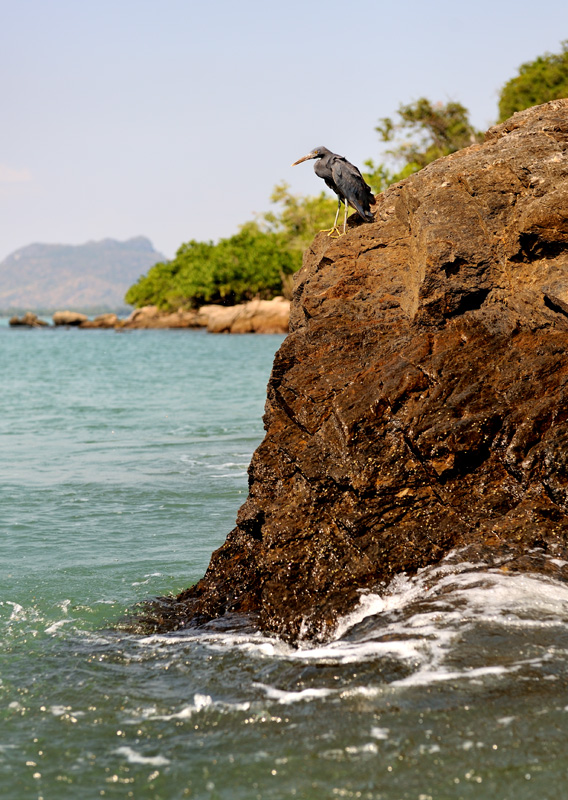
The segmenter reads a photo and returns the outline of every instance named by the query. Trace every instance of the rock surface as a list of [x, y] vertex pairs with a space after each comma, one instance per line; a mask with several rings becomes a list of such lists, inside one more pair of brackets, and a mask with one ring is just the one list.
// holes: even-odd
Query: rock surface
[[521, 570], [544, 570], [568, 578], [568, 102], [562, 99], [515, 115], [511, 120], [488, 131], [485, 142], [441, 159], [378, 196], [375, 223], [360, 223], [352, 216], [347, 235], [337, 240], [318, 234], [296, 279], [290, 333], [276, 355], [269, 384], [265, 418], [266, 437], [254, 455], [249, 470], [250, 493], [225, 544], [214, 553], [204, 579], [157, 612], [157, 627], [174, 628], [236, 611], [256, 614], [260, 627], [293, 641], [301, 636], [324, 636], [332, 631], [338, 616], [353, 608], [362, 589], [379, 590], [401, 571], [411, 573], [457, 549], [460, 557]]

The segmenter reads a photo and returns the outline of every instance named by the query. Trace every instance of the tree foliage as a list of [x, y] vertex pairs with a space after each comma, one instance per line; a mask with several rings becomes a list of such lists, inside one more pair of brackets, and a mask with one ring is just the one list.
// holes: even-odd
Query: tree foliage
[[288, 183], [282, 182], [274, 188], [270, 199], [272, 204], [276, 206], [276, 210], [267, 212], [261, 216], [258, 222], [261, 229], [279, 236], [284, 246], [288, 249], [295, 252], [303, 252], [318, 231], [331, 228], [337, 205], [337, 199], [323, 192], [314, 196], [307, 196], [290, 194]]
[[555, 99], [568, 97], [568, 39], [562, 43], [562, 51], [558, 54], [547, 53], [537, 58], [533, 61], [522, 64], [517, 75], [506, 83], [501, 91], [499, 99], [499, 121], [503, 122], [516, 112]]
[[268, 298], [281, 293], [283, 280], [299, 268], [302, 256], [283, 247], [281, 238], [277, 234], [262, 232], [249, 225], [234, 236], [220, 241], [216, 244], [192, 240], [179, 248], [173, 261], [157, 263], [129, 289], [125, 298], [126, 302], [138, 307], [149, 304], [153, 304], [164, 310], [195, 307], [207, 303], [231, 304], [246, 301], [255, 297]]
[[420, 98], [413, 103], [401, 105], [397, 112], [398, 120], [387, 117], [380, 120], [376, 130], [383, 142], [392, 142], [396, 145], [386, 152], [396, 167], [391, 170], [383, 164], [375, 164], [372, 160], [365, 162], [368, 171], [365, 175], [375, 192], [382, 191], [390, 184], [403, 179], [437, 159], [480, 141], [482, 134], [473, 127], [469, 120], [469, 111], [458, 102], [438, 103], [434, 104], [426, 98]]

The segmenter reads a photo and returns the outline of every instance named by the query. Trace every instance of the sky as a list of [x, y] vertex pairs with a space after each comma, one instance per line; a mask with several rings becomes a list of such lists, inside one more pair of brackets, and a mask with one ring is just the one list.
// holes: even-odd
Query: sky
[[270, 209], [270, 195], [275, 184], [286, 180], [294, 194], [317, 194], [324, 188], [308, 161], [291, 169], [291, 162], [322, 144], [360, 166], [368, 158], [382, 160], [385, 148], [374, 129], [381, 117], [394, 115], [399, 105], [425, 96], [434, 101], [457, 101], [468, 107], [473, 125], [483, 130], [496, 122], [499, 91], [522, 64], [548, 52], [560, 52], [560, 42], [568, 37], [568, 5], [565, 0], [477, 0], [474, 4], [443, 0], [356, 0], [205, 0], [0, 0], [0, 261], [16, 249], [36, 242], [74, 244], [110, 237], [121, 240], [144, 234], [169, 259], [181, 244], [192, 239], [215, 240], [235, 234], [241, 224]]

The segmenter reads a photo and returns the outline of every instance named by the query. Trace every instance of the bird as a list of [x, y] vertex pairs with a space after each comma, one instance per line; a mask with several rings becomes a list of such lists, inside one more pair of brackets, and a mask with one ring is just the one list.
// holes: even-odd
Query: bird
[[366, 222], [374, 222], [374, 217], [370, 209], [370, 205], [374, 204], [375, 200], [371, 189], [363, 178], [358, 168], [352, 164], [344, 157], [333, 153], [324, 146], [314, 148], [310, 153], [294, 162], [292, 166], [297, 165], [307, 160], [315, 159], [314, 170], [317, 176], [323, 179], [327, 186], [338, 196], [338, 205], [333, 227], [328, 232], [328, 236], [342, 236], [337, 224], [340, 209], [343, 202], [345, 208], [343, 230], [344, 235], [346, 231], [346, 227], [348, 207], [350, 205], [355, 209], [360, 218]]

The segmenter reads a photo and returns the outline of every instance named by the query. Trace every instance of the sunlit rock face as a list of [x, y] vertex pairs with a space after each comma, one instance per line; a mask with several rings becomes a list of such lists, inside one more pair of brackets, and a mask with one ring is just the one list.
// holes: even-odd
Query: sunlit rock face
[[164, 625], [177, 627], [235, 611], [254, 614], [261, 628], [289, 639], [330, 634], [339, 616], [355, 605], [363, 588], [379, 589], [400, 572], [412, 573], [459, 547], [465, 559], [482, 559], [509, 569], [555, 569], [559, 577], [568, 577], [562, 560], [567, 557], [568, 515], [568, 100], [560, 100], [516, 114], [511, 120], [488, 131], [485, 142], [443, 158], [378, 196], [374, 223], [366, 224], [352, 216], [347, 234], [338, 239], [317, 235], [296, 278], [290, 333], [277, 354], [269, 384], [265, 418], [266, 436], [250, 463], [250, 493], [225, 544], [214, 553], [204, 579], [177, 598], [174, 615]]

